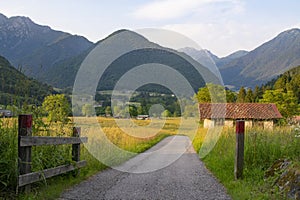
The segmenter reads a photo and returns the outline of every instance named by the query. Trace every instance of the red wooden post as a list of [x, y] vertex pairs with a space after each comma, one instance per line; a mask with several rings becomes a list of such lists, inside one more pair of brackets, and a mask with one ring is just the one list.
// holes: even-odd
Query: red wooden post
[[[80, 143], [76, 144], [72, 144], [72, 160], [76, 162], [80, 161]], [[81, 128], [79, 127], [73, 127], [73, 137], [80, 137], [81, 132]], [[75, 176], [79, 174], [79, 170], [80, 169], [76, 170], [74, 174]]]
[[243, 174], [244, 153], [244, 137], [245, 125], [245, 121], [241, 120], [237, 120], [239, 121], [236, 121], [236, 143], [235, 162], [235, 166], [234, 171], [235, 179], [239, 179], [242, 178]]
[[[80, 143], [76, 144], [73, 144], [72, 147], [72, 160], [77, 162], [80, 161]], [[73, 137], [80, 137], [81, 129], [80, 127], [73, 127]]]
[[[19, 115], [18, 122], [18, 159], [19, 175], [28, 174], [26, 173], [31, 173], [31, 146], [25, 147], [20, 147], [20, 142], [21, 136], [31, 136], [32, 134], [32, 115]], [[27, 185], [23, 187], [26, 193], [30, 192], [30, 185]]]

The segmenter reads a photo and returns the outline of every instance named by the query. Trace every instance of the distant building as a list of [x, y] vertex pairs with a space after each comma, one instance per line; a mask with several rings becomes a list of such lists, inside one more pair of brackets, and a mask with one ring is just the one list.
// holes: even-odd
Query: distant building
[[245, 127], [251, 127], [255, 125], [263, 126], [266, 129], [273, 129], [274, 119], [279, 119], [283, 117], [278, 110], [275, 104], [255, 103], [201, 103], [199, 105], [200, 119], [204, 121], [204, 128], [215, 127], [213, 126], [221, 125], [233, 127], [235, 120], [245, 120]]
[[13, 115], [12, 111], [10, 110], [6, 110], [0, 109], [0, 117], [12, 117]]
[[139, 120], [146, 120], [150, 119], [149, 115], [138, 115], [137, 118]]

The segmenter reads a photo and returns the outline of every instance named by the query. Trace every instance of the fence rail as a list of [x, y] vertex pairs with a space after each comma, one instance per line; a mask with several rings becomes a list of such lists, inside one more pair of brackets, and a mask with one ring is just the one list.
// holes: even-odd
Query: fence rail
[[[73, 127], [73, 137], [52, 137], [32, 136], [32, 115], [19, 115], [18, 122], [19, 122], [18, 135], [18, 156], [19, 160], [18, 165], [19, 172], [18, 181], [18, 188], [24, 187], [25, 192], [30, 192], [30, 184], [48, 178], [64, 173], [78, 169], [85, 166], [87, 162], [85, 161], [80, 161], [80, 143], [86, 143], [88, 139], [87, 137], [80, 137], [80, 127]], [[72, 144], [72, 156], [73, 164], [63, 165], [48, 169], [36, 172], [31, 171], [31, 146], [52, 145], [61, 145], [63, 144]]]

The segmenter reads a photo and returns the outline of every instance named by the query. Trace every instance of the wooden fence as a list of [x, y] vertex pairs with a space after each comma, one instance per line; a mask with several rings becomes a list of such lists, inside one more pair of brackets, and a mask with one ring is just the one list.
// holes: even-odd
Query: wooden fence
[[[30, 192], [30, 184], [51, 177], [74, 170], [82, 167], [86, 165], [86, 161], [80, 161], [80, 144], [87, 142], [87, 137], [80, 137], [80, 127], [73, 127], [73, 137], [46, 137], [32, 136], [32, 115], [19, 115], [18, 121], [19, 125], [18, 132], [18, 167], [19, 171], [18, 182], [18, 188], [24, 187], [25, 192]], [[72, 164], [64, 165], [36, 172], [31, 171], [31, 146], [52, 145], [61, 145], [63, 144], [72, 144], [72, 160], [74, 161], [74, 165]]]

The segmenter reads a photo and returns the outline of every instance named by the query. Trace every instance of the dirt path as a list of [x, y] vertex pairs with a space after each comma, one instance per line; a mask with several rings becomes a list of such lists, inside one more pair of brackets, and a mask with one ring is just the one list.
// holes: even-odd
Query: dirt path
[[66, 191], [61, 195], [60, 200], [64, 199], [68, 200], [73, 199], [195, 199], [212, 200], [231, 199], [226, 193], [224, 188], [211, 174], [205, 167], [203, 163], [199, 160], [198, 156], [190, 145], [190, 140], [185, 136], [173, 136], [165, 139], [148, 151], [150, 152], [160, 148], [172, 140], [176, 141], [176, 146], [172, 145], [165, 149], [164, 153], [147, 155], [139, 155], [132, 159], [122, 165], [123, 169], [127, 167], [135, 167], [139, 171], [159, 163], [169, 162], [167, 158], [171, 156], [170, 152], [174, 152], [180, 146], [188, 149], [182, 156], [170, 165], [162, 169], [153, 172], [136, 174], [134, 173], [128, 173], [112, 169], [108, 169], [99, 173], [87, 180]]

